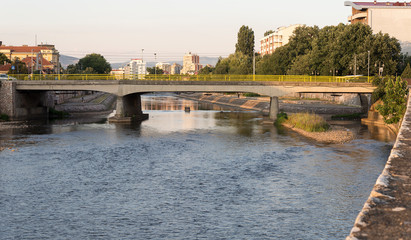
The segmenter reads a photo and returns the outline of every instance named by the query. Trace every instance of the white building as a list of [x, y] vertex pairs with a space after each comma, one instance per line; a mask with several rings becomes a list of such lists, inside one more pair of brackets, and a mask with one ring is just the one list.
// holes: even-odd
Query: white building
[[168, 63], [164, 63], [160, 62], [155, 65], [158, 68], [163, 70], [164, 74], [170, 74], [171, 70], [171, 65]]
[[181, 74], [195, 74], [203, 67], [200, 64], [199, 56], [195, 54], [191, 54], [191, 52], [190, 52], [184, 56], [183, 59], [183, 67], [181, 71]]
[[410, 25], [411, 21], [411, 2], [379, 2], [375, 1], [371, 2], [356, 2], [346, 1], [345, 6], [352, 6], [352, 15], [348, 17], [348, 21], [353, 24], [359, 22], [369, 25], [375, 34], [379, 32], [390, 34], [389, 35], [396, 38], [400, 41], [403, 48], [403, 52], [409, 51], [411, 54], [411, 29]]
[[266, 36], [260, 40], [261, 45], [261, 49], [260, 53], [262, 56], [268, 54], [272, 54], [275, 50], [277, 48], [283, 46], [289, 42], [289, 39], [292, 35], [294, 31], [297, 27], [301, 27], [305, 25], [298, 24], [294, 24], [296, 25], [291, 25], [287, 27], [280, 27], [272, 33], [267, 36]]
[[130, 66], [130, 74], [137, 75], [143, 75], [147, 74], [146, 67], [146, 63], [141, 59], [132, 59], [129, 64]]

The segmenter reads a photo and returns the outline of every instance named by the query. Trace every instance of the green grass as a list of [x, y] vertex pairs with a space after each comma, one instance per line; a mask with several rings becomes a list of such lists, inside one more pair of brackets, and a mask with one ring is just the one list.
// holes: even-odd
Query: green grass
[[294, 127], [310, 132], [324, 132], [328, 130], [330, 126], [328, 124], [321, 116], [315, 114], [305, 113], [298, 113], [294, 114], [291, 114], [288, 118], [284, 123], [292, 125]]

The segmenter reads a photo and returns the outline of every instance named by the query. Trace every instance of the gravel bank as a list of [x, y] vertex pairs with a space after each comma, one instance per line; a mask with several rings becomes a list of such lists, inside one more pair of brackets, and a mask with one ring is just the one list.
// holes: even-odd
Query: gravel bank
[[331, 126], [329, 130], [325, 132], [308, 132], [304, 130], [297, 128], [293, 127], [292, 125], [286, 124], [281, 124], [284, 126], [306, 137], [316, 140], [317, 142], [324, 143], [331, 143], [342, 144], [350, 141], [354, 139], [355, 139], [355, 134], [351, 131], [350, 130], [340, 126]]

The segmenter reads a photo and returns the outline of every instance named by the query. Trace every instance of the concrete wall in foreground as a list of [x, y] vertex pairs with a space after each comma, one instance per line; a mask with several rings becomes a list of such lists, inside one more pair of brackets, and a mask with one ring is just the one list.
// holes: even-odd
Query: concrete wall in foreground
[[0, 113], [8, 115], [12, 119], [25, 118], [29, 118], [42, 116], [46, 116], [47, 112], [46, 101], [47, 103], [47, 96], [46, 91], [16, 91], [16, 83], [12, 81], [0, 81]]

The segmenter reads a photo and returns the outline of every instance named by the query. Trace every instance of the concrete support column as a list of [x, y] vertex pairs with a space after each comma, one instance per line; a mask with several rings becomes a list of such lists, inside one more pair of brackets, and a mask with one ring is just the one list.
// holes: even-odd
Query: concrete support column
[[269, 115], [270, 119], [275, 121], [277, 117], [277, 115], [279, 112], [279, 106], [278, 97], [270, 97], [270, 108]]
[[134, 120], [140, 121], [148, 119], [148, 114], [143, 114], [141, 108], [141, 95], [139, 94], [132, 94], [124, 96], [119, 96], [117, 97], [116, 108], [116, 115], [113, 117], [109, 119], [109, 122], [117, 123], [122, 122], [130, 122]]

